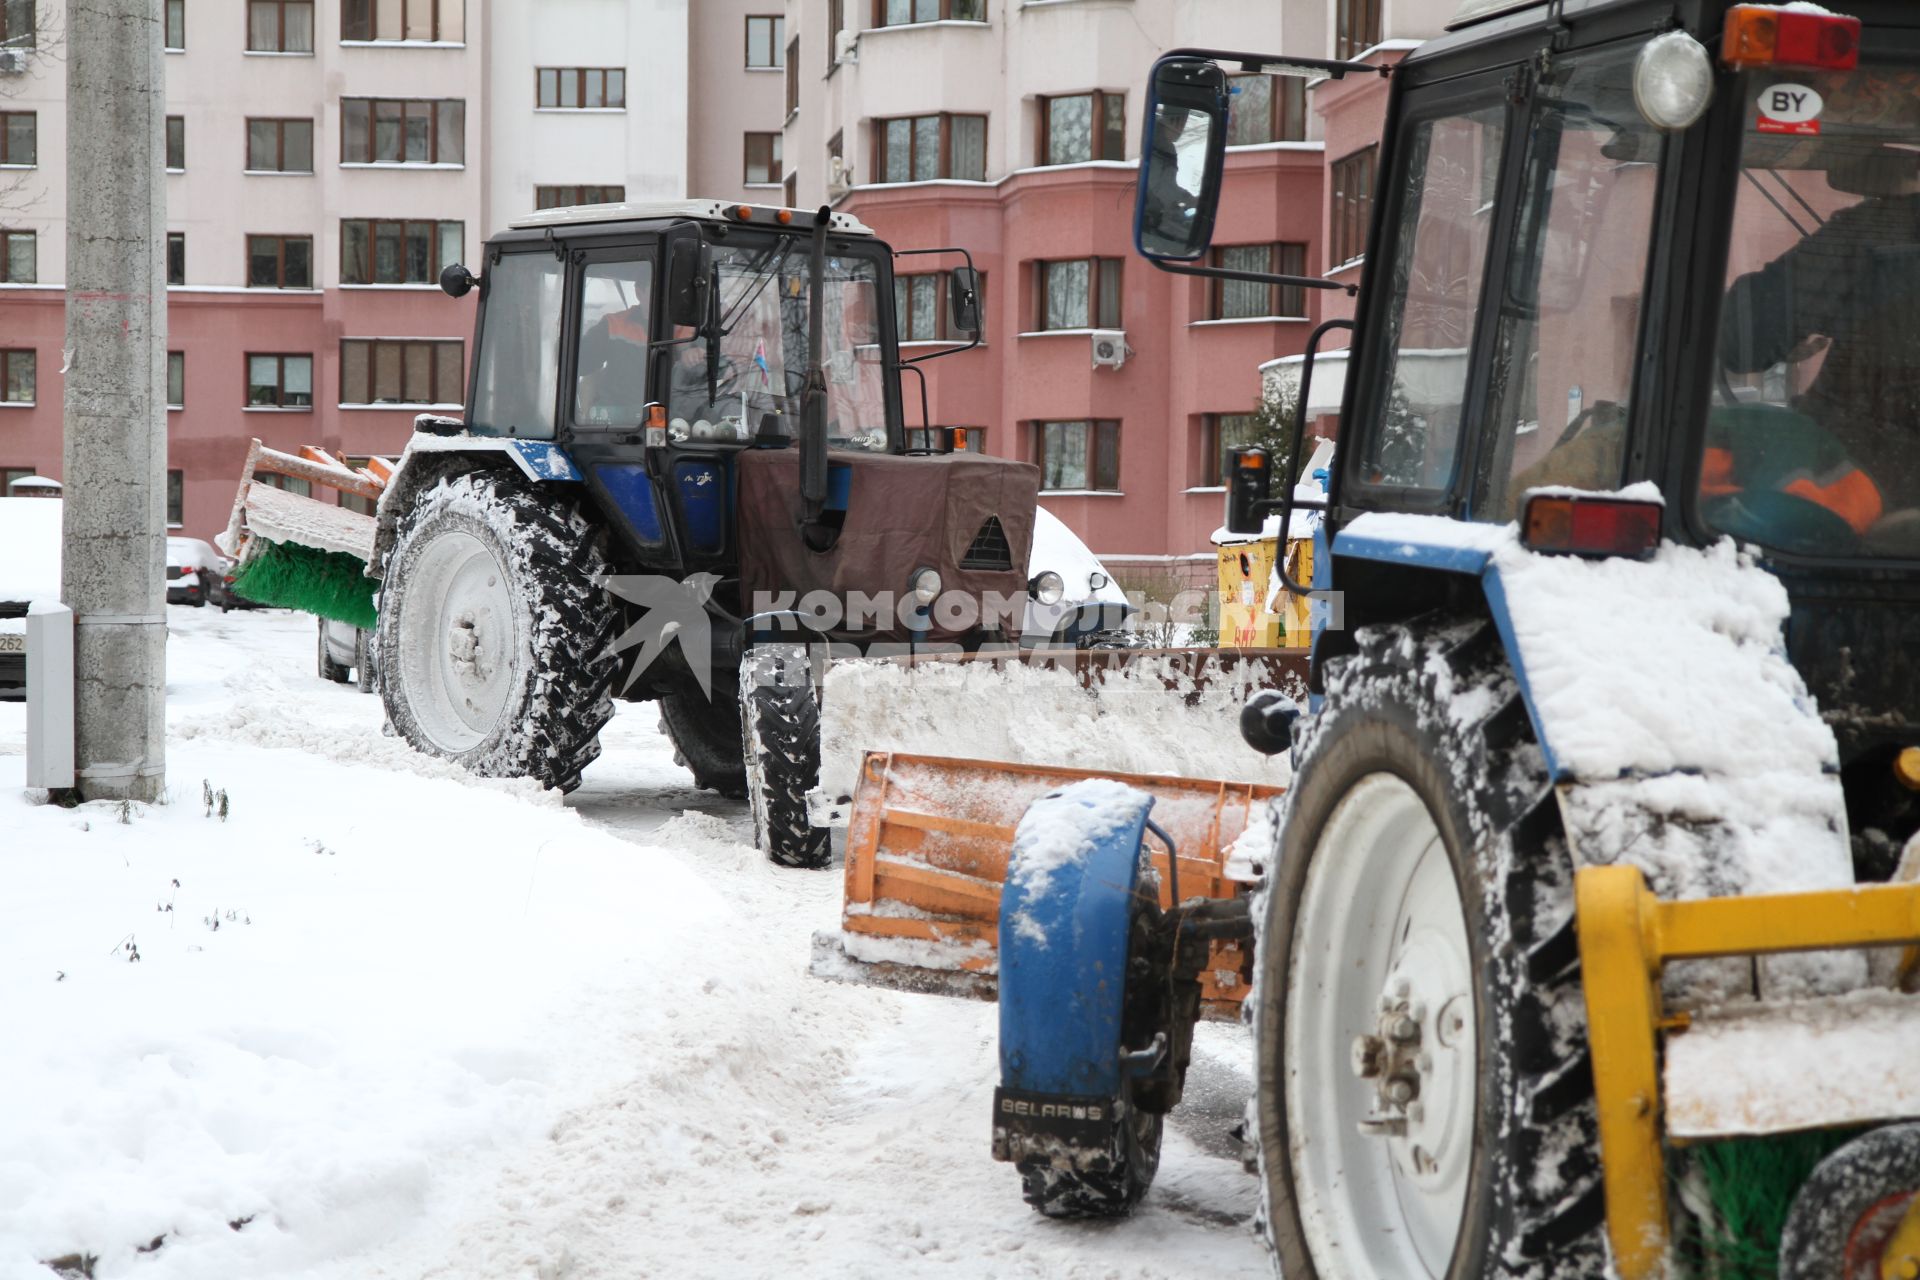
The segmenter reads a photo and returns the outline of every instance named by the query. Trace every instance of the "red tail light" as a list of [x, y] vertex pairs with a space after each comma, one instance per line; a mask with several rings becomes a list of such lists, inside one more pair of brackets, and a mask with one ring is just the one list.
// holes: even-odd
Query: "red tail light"
[[1659, 503], [1616, 498], [1539, 494], [1528, 498], [1522, 523], [1522, 543], [1532, 550], [1545, 553], [1646, 558], [1658, 547], [1663, 508]]
[[1847, 70], [1858, 65], [1861, 24], [1859, 19], [1836, 14], [1792, 10], [1764, 5], [1736, 5], [1728, 11], [1724, 32], [1722, 60], [1729, 68], [1740, 69], [1763, 66]]

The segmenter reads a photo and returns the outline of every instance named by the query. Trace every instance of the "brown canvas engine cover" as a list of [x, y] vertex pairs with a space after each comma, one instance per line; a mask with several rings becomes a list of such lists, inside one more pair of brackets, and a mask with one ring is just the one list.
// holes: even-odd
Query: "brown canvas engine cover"
[[[940, 573], [944, 593], [961, 592], [978, 599], [992, 593], [1015, 598], [1025, 591], [1040, 473], [1032, 464], [965, 453], [918, 457], [842, 452], [831, 454], [831, 466], [852, 468], [848, 507], [836, 544], [825, 552], [810, 551], [800, 534], [799, 450], [744, 450], [737, 461], [741, 586], [749, 610], [784, 593], [830, 592], [846, 606], [851, 592], [886, 593], [896, 610], [913, 572], [930, 566]], [[989, 517], [998, 519], [1009, 549], [1011, 569], [962, 569], [961, 562]], [[839, 628], [873, 639], [907, 639], [896, 612], [882, 619], [882, 627]], [[969, 628], [943, 625], [937, 608], [926, 638], [936, 641], [958, 640]], [[1009, 635], [1019, 632], [1022, 612], [1017, 600], [1010, 612]]]

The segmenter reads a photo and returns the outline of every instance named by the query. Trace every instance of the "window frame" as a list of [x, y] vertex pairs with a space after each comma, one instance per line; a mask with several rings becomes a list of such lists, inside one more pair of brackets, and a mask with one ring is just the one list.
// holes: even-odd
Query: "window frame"
[[[0, 228], [0, 283], [23, 285], [34, 285], [38, 284], [37, 271], [37, 231], [32, 229]], [[24, 239], [32, 244], [31, 259], [31, 279], [16, 279], [11, 275], [12, 241], [17, 239]]]
[[[186, 281], [185, 254], [185, 233], [181, 231], [167, 231], [167, 283], [169, 287], [183, 287]], [[176, 280], [174, 269], [176, 247], [178, 251], [179, 272]]]
[[[341, 218], [339, 222], [339, 283], [346, 286], [391, 288], [408, 286], [437, 285], [440, 273], [453, 263], [442, 261], [442, 237], [449, 226], [459, 226], [463, 258], [465, 242], [465, 221], [454, 219]], [[355, 234], [363, 239], [363, 261], [370, 277], [376, 276], [377, 247], [381, 228], [396, 227], [400, 238], [402, 266], [400, 280], [349, 279], [347, 269], [347, 247], [352, 226], [360, 224]], [[429, 268], [426, 278], [417, 280], [407, 278], [405, 265], [408, 228], [424, 224], [429, 227]]]
[[[312, 0], [247, 0], [243, 13], [246, 26], [244, 52], [258, 54], [262, 53], [285, 56], [316, 56], [317, 49], [291, 50], [286, 48], [286, 14], [290, 7], [307, 9], [310, 44], [317, 44], [317, 4]], [[277, 24], [278, 48], [256, 48], [253, 44], [253, 14], [256, 7], [271, 6], [277, 10]]]
[[[355, 34], [349, 28], [349, 8], [356, 0], [342, 0], [340, 7], [341, 31], [340, 39], [343, 44], [465, 44], [464, 0], [426, 0], [431, 6], [431, 35], [424, 40], [406, 35], [406, 11], [404, 2], [400, 10], [400, 35], [384, 36], [380, 34], [380, 11], [376, 0], [357, 0], [365, 7], [367, 35]], [[443, 17], [444, 7], [449, 4], [462, 6], [461, 39], [455, 42], [448, 38]]]
[[1365, 260], [1378, 192], [1380, 145], [1376, 142], [1335, 160], [1328, 168], [1329, 227], [1328, 272], [1351, 267]]
[[[339, 343], [338, 406], [342, 408], [407, 408], [463, 404], [466, 392], [465, 341], [459, 338], [422, 338], [412, 339], [343, 337]], [[441, 380], [440, 348], [453, 346], [459, 350], [459, 369], [451, 395], [432, 395], [427, 399], [405, 398], [393, 402], [373, 399], [377, 377], [376, 361], [381, 348], [399, 348], [401, 390], [404, 398], [406, 389], [408, 348], [427, 348], [427, 371], [430, 394], [448, 390], [439, 385]], [[349, 399], [347, 386], [348, 366], [347, 350], [350, 345], [365, 346], [366, 399]]]
[[[37, 111], [0, 111], [0, 167], [33, 168], [38, 166], [38, 146]], [[11, 151], [11, 122], [18, 117], [24, 117], [31, 120], [32, 158], [23, 161], [13, 158]]]
[[[1094, 256], [1086, 258], [1034, 260], [1035, 332], [1068, 333], [1124, 329], [1125, 258]], [[1087, 324], [1056, 327], [1048, 325], [1048, 267], [1073, 263], [1087, 263], [1088, 270]], [[1110, 285], [1106, 278], [1110, 268], [1113, 277]], [[1112, 322], [1105, 323], [1110, 313]], [[1112, 309], [1106, 312], [1109, 301]]]
[[166, 528], [180, 528], [184, 526], [184, 468], [168, 468], [166, 474]]
[[[1035, 155], [1035, 167], [1058, 167], [1064, 165], [1126, 160], [1126, 91], [1095, 90], [1039, 96], [1038, 125]], [[1060, 101], [1091, 97], [1089, 155], [1086, 161], [1057, 161], [1051, 158], [1051, 115], [1055, 104]], [[1118, 156], [1107, 154], [1110, 134], [1106, 124], [1108, 100], [1118, 100], [1121, 118]]]
[[[34, 0], [27, 0], [24, 10], [26, 17], [26, 27], [23, 33], [10, 33], [7, 17], [9, 10], [6, 4], [0, 2], [0, 47], [30, 50], [37, 49], [37, 5]], [[4, 490], [0, 490], [0, 496], [4, 496]]]
[[1383, 37], [1383, 0], [1335, 0], [1335, 29], [1334, 58], [1341, 60], [1350, 60], [1381, 42]]
[[[185, 408], [185, 352], [180, 350], [168, 350], [167, 355], [167, 369], [166, 408], [171, 411], [177, 411]], [[177, 366], [179, 373], [180, 396], [177, 400], [173, 397], [174, 383], [174, 371]]]
[[[626, 67], [536, 67], [535, 108], [542, 111], [626, 111]], [[596, 106], [586, 106], [588, 75], [601, 76], [602, 102]], [[562, 87], [570, 76], [574, 81], [575, 106], [564, 105]], [[552, 102], [545, 101], [545, 78], [548, 74], [554, 77], [554, 93]], [[613, 78], [619, 76], [619, 103], [613, 103]]]
[[[838, 55], [838, 37], [845, 28], [845, 0], [828, 0], [828, 19], [826, 33], [827, 37], [825, 50], [827, 67], [826, 74], [830, 77], [839, 66], [841, 60]], [[792, 50], [797, 54], [797, 36]], [[790, 64], [794, 58], [790, 54]], [[798, 108], [790, 106], [790, 111]]]
[[1262, 142], [1233, 143], [1230, 130], [1226, 147], [1233, 148], [1306, 141], [1309, 112], [1307, 104], [1305, 77], [1290, 75], [1268, 75], [1264, 73], [1239, 73], [1228, 75], [1230, 89], [1236, 82], [1258, 77], [1270, 80], [1272, 84], [1269, 100], [1268, 137]]
[[[972, 341], [973, 335], [959, 336], [952, 330], [949, 297], [951, 272], [938, 270], [894, 274], [896, 292], [894, 301], [897, 341], [902, 346], [912, 343], [937, 344]], [[935, 333], [926, 337], [913, 336], [910, 329], [912, 310], [912, 291], [923, 282], [932, 282], [935, 295]], [[986, 338], [986, 274], [982, 272], [977, 275], [976, 294], [980, 304], [981, 322], [980, 342], [984, 345]], [[907, 288], [907, 308], [901, 309], [899, 289], [903, 283]]]
[[[1229, 286], [1260, 287], [1254, 282], [1233, 281], [1216, 277], [1208, 281], [1208, 300], [1206, 319], [1211, 321], [1272, 319], [1297, 320], [1309, 318], [1305, 286], [1270, 283], [1265, 286], [1268, 292], [1267, 310], [1257, 315], [1240, 317], [1225, 315], [1226, 292]], [[1308, 247], [1305, 242], [1271, 241], [1240, 244], [1214, 244], [1209, 251], [1209, 265], [1216, 269], [1226, 269], [1225, 255], [1228, 250], [1262, 248], [1269, 249], [1267, 274], [1306, 276]], [[1289, 302], [1298, 304], [1290, 309]]]
[[[874, 181], [884, 183], [906, 183], [920, 181], [986, 181], [989, 116], [982, 113], [958, 112], [939, 112], [908, 116], [878, 117], [872, 120], [872, 172]], [[912, 125], [927, 119], [937, 119], [939, 137], [935, 176], [930, 179], [908, 178], [895, 180], [888, 176], [888, 155], [887, 129], [890, 124], [903, 120], [909, 122], [907, 172], [912, 175], [917, 148], [917, 131]], [[957, 178], [953, 176], [953, 125], [956, 120], [979, 120], [981, 130], [981, 178]]]
[[[786, 47], [784, 14], [747, 14], [744, 23], [743, 67], [749, 70], [784, 70]], [[753, 60], [753, 29], [756, 22], [769, 23], [769, 62], [757, 63]]]
[[[165, 171], [169, 173], [182, 173], [186, 171], [185, 115], [167, 115], [165, 119]], [[176, 127], [178, 138], [178, 156], [179, 164], [174, 164], [175, 155]]]
[[1201, 474], [1195, 487], [1206, 489], [1221, 489], [1225, 487], [1227, 469], [1224, 454], [1224, 420], [1231, 418], [1244, 418], [1258, 421], [1260, 414], [1256, 411], [1243, 410], [1234, 412], [1214, 412], [1201, 414]]
[[[986, 0], [936, 0], [939, 16], [932, 18], [913, 18], [900, 22], [888, 22], [886, 15], [888, 0], [873, 0], [873, 18], [872, 27], [878, 29], [928, 25], [938, 22], [964, 22], [984, 24], [988, 22]], [[957, 4], [977, 4], [981, 14], [979, 18], [954, 17], [953, 12]]]
[[[243, 389], [243, 407], [247, 409], [270, 409], [299, 412], [311, 412], [314, 406], [311, 402], [306, 405], [286, 405], [286, 361], [293, 359], [305, 359], [309, 361], [309, 401], [312, 397], [313, 354], [297, 352], [249, 351], [243, 353], [242, 369]], [[253, 360], [268, 358], [277, 360], [276, 402], [269, 404], [255, 404], [252, 399], [253, 383], [251, 373]]]
[[[783, 155], [783, 131], [749, 131], [743, 134], [743, 185], [748, 187], [765, 186], [781, 186], [784, 182]], [[764, 141], [767, 153], [765, 166], [766, 176], [756, 180], [752, 175], [754, 160], [754, 149], [756, 140]]]
[[[310, 235], [274, 233], [246, 233], [243, 238], [245, 250], [245, 268], [243, 276], [249, 289], [303, 290], [308, 292], [319, 288], [315, 283], [314, 237]], [[252, 268], [255, 255], [255, 241], [277, 241], [275, 258], [278, 283], [271, 285], [254, 284]], [[307, 245], [309, 282], [305, 285], [287, 285], [287, 247], [290, 242], [304, 241]]]
[[[272, 174], [310, 176], [316, 172], [313, 162], [315, 136], [314, 121], [309, 117], [249, 117], [244, 118], [245, 145], [247, 150], [243, 172], [247, 174]], [[308, 130], [309, 168], [302, 170], [285, 168], [287, 126], [305, 124]], [[275, 126], [275, 168], [262, 168], [255, 166], [252, 151], [252, 127], [256, 124], [270, 124]]]
[[[789, 37], [786, 51], [785, 68], [786, 118], [790, 119], [798, 112], [800, 96], [799, 65], [799, 36], [795, 34]], [[829, 65], [837, 65], [833, 57], [832, 39], [829, 43]]]
[[[535, 210], [540, 210], [598, 203], [623, 203], [626, 199], [626, 189], [624, 184], [535, 184]], [[544, 203], [544, 193], [584, 195], [590, 191], [608, 195], [608, 199], [592, 201], [582, 199], [574, 200], [557, 200], [551, 203]]]
[[[348, 167], [466, 168], [465, 149], [466, 98], [383, 98], [342, 96], [339, 101], [340, 166]], [[427, 108], [429, 158], [424, 161], [404, 160], [406, 145], [405, 127], [408, 104], [424, 104]], [[376, 159], [380, 104], [396, 104], [401, 108], [399, 137], [401, 160]], [[441, 125], [442, 107], [458, 103], [461, 114], [461, 161], [441, 161]], [[367, 160], [348, 159], [349, 131], [347, 117], [350, 104], [365, 104], [366, 127], [363, 131]]]
[[[1122, 493], [1120, 455], [1121, 419], [1074, 419], [1070, 420], [1036, 420], [1032, 422], [1034, 459], [1041, 471], [1040, 494], [1093, 494]], [[1049, 488], [1047, 481], [1047, 440], [1049, 429], [1082, 426], [1086, 431], [1086, 483], [1076, 488]], [[1102, 444], [1111, 443], [1111, 476], [1102, 474]], [[1110, 478], [1111, 484], [1101, 482]]]
[[[38, 390], [37, 349], [30, 347], [0, 348], [0, 404], [31, 407], [38, 403]], [[32, 398], [21, 400], [12, 399], [8, 395], [8, 389], [13, 383], [13, 366], [23, 358], [29, 368], [34, 390]]]
[[[163, 15], [163, 52], [182, 52], [186, 51], [185, 20], [185, 0], [164, 0]], [[177, 31], [179, 43], [174, 43], [172, 38]], [[178, 14], [178, 22], [176, 27], [175, 18]]]

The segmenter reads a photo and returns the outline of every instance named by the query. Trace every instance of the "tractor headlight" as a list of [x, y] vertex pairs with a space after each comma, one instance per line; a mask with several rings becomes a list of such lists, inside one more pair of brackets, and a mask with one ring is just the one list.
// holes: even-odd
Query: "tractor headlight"
[[1110, 584], [1110, 578], [1105, 572], [1095, 571], [1089, 574], [1089, 588], [1094, 591], [1102, 590]]
[[1636, 59], [1633, 81], [1634, 102], [1645, 120], [1659, 130], [1672, 131], [1688, 128], [1703, 115], [1711, 101], [1714, 71], [1712, 61], [1705, 47], [1685, 32], [1673, 31], [1649, 40]]
[[1064, 582], [1060, 574], [1054, 571], [1048, 570], [1034, 576], [1029, 583], [1029, 592], [1035, 600], [1044, 605], [1050, 606], [1058, 604], [1064, 596]]
[[909, 584], [909, 590], [916, 604], [922, 607], [930, 606], [940, 593], [942, 581], [937, 571], [931, 568], [923, 568], [912, 575]]

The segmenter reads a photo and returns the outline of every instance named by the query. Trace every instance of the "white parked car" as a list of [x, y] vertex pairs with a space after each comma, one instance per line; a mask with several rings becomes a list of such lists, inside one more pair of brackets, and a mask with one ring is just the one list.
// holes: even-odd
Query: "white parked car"
[[34, 603], [59, 601], [61, 590], [62, 500], [36, 497], [0, 497], [0, 700], [20, 701], [25, 697], [26, 664], [25, 643], [26, 615]]
[[1029, 591], [1023, 626], [1022, 645], [1029, 648], [1042, 643], [1085, 648], [1120, 632], [1133, 607], [1091, 550], [1061, 521], [1043, 508], [1037, 508], [1029, 567]]
[[226, 561], [211, 545], [200, 539], [170, 536], [167, 540], [167, 576], [166, 599], [168, 603], [203, 606], [216, 595], [216, 583], [224, 585]]

